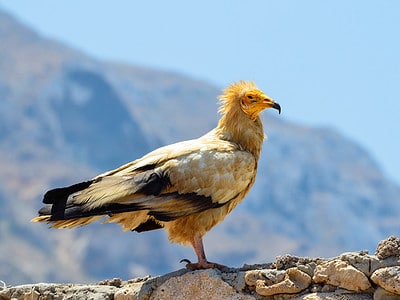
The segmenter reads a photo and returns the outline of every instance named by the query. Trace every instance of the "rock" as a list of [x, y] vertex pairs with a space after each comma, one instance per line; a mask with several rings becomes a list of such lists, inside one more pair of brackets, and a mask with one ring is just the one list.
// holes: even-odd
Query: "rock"
[[31, 290], [27, 292], [25, 292], [22, 296], [22, 298], [25, 300], [38, 300], [40, 295], [41, 294], [37, 291], [35, 290]]
[[373, 297], [374, 300], [399, 300], [399, 295], [392, 293], [389, 292], [382, 288], [378, 287], [375, 291]]
[[221, 278], [226, 282], [230, 284], [235, 290], [239, 292], [243, 291], [246, 287], [245, 276], [246, 272], [240, 271], [236, 272], [224, 273], [221, 274]]
[[321, 264], [316, 267], [313, 279], [315, 283], [323, 283], [332, 285], [352, 291], [363, 291], [369, 289], [371, 286], [369, 281], [365, 274], [348, 264], [348, 263], [338, 259], [337, 259]]
[[[400, 262], [398, 238], [391, 237], [378, 244], [377, 251], [377, 256], [370, 255], [365, 251], [344, 253], [332, 259], [312, 258], [304, 258], [288, 255], [277, 257], [276, 262], [271, 264], [246, 265], [238, 269], [225, 269], [221, 271], [213, 269], [206, 270], [190, 271], [183, 269], [162, 276], [154, 277], [149, 276], [125, 281], [118, 278], [102, 281], [96, 284], [52, 284], [42, 283], [8, 287], [0, 280], [0, 300], [83, 299], [101, 300], [112, 299], [118, 300], [189, 299], [235, 299], [246, 300], [257, 299], [280, 300], [387, 300], [400, 299]], [[372, 288], [370, 280], [376, 284]]]
[[367, 251], [361, 251], [359, 252], [348, 252], [344, 253], [339, 256], [339, 259], [348, 263], [354, 267], [358, 270], [362, 272], [368, 277], [378, 268], [382, 267], [382, 264], [380, 260], [375, 256], [369, 255]]
[[312, 264], [319, 264], [325, 260], [321, 258], [315, 258], [301, 257], [290, 255], [284, 255], [282, 256], [278, 256], [276, 257], [276, 261], [275, 263], [276, 269], [280, 270], [284, 269], [285, 270], [294, 267], [302, 266]]
[[258, 281], [260, 280], [264, 281], [266, 285], [272, 285], [277, 283], [283, 281], [285, 277], [286, 271], [280, 270], [270, 269], [267, 269], [263, 270], [255, 270], [247, 271], [245, 275], [245, 283], [249, 286], [256, 286]]
[[0, 299], [16, 299], [20, 300], [37, 299], [87, 299], [98, 300], [113, 299], [114, 293], [116, 292], [117, 288], [113, 286], [99, 285], [66, 284], [56, 284], [38, 283], [40, 284], [25, 285], [14, 287], [9, 287], [0, 291]]
[[150, 295], [149, 291], [145, 289], [143, 289], [143, 283], [132, 283], [118, 290], [114, 295], [114, 300], [135, 300], [139, 299], [148, 298]]
[[312, 281], [311, 276], [297, 268], [289, 268], [285, 273], [284, 279], [281, 282], [273, 283], [278, 280], [273, 280], [270, 278], [261, 278], [258, 276], [259, 274], [249, 272], [246, 275], [246, 282], [251, 283], [253, 286], [255, 282], [256, 290], [257, 294], [264, 296], [268, 296], [280, 294], [293, 294], [298, 293], [308, 288]]
[[379, 269], [374, 272], [371, 277], [371, 280], [376, 284], [387, 291], [388, 291], [395, 294], [400, 295], [400, 266], [395, 266], [391, 267], [388, 267]]
[[[291, 300], [371, 300], [373, 299], [371, 295], [367, 294], [352, 294], [340, 293], [334, 292], [336, 293], [313, 293], [301, 296], [294, 298], [289, 299]], [[379, 299], [382, 300], [384, 299]]]
[[375, 254], [377, 258], [382, 259], [393, 256], [396, 257], [400, 257], [400, 238], [394, 236], [390, 236], [390, 237], [380, 242], [379, 243], [376, 250]]
[[[255, 298], [249, 295], [240, 294], [231, 286], [221, 279], [219, 271], [213, 270], [208, 270], [204, 271], [197, 271], [189, 272], [179, 277], [174, 277], [169, 279], [159, 286], [152, 294], [150, 298], [151, 300], [162, 299], [220, 299], [250, 300]], [[215, 291], [219, 291], [216, 295]]]
[[119, 278], [115, 278], [111, 279], [108, 279], [101, 281], [96, 284], [100, 285], [105, 285], [119, 287], [122, 285], [122, 280]]
[[313, 277], [316, 266], [317, 266], [315, 262], [311, 262], [305, 265], [301, 265], [297, 266], [298, 269], [306, 273], [311, 277]]

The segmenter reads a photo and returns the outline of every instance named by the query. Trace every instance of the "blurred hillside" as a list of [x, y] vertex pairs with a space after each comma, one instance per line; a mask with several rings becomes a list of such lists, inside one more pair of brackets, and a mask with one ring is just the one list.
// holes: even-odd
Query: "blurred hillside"
[[[122, 233], [117, 225], [96, 225], [74, 230], [52, 230], [41, 224], [33, 224], [29, 222], [40, 206], [43, 193], [49, 188], [71, 184], [89, 178], [134, 159], [159, 146], [180, 140], [197, 137], [215, 126], [218, 119], [216, 97], [221, 91], [214, 86], [177, 74], [133, 66], [98, 61], [64, 45], [40, 36], [5, 13], [0, 12], [0, 204], [0, 279], [9, 284], [45, 281], [57, 282], [66, 281], [78, 282], [117, 277], [127, 278], [149, 274], [157, 275], [182, 267], [178, 262], [185, 257], [193, 259], [192, 249], [169, 244], [163, 232], [135, 233]], [[345, 251], [374, 248], [378, 241], [399, 231], [400, 187], [386, 179], [380, 169], [363, 148], [330, 128], [311, 128], [283, 121], [268, 111], [264, 116], [265, 129], [269, 137], [264, 146], [256, 184], [247, 199], [222, 223], [206, 235], [205, 246], [210, 259], [232, 266], [273, 260], [276, 255], [284, 254], [329, 256]], [[274, 95], [282, 105], [284, 114], [285, 101]]]

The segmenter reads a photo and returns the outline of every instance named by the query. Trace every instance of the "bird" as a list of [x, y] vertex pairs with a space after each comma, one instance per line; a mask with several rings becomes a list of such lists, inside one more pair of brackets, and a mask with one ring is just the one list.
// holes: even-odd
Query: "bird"
[[43, 199], [44, 206], [38, 211], [38, 215], [31, 222], [45, 222], [54, 228], [69, 228], [80, 227], [104, 218], [103, 223], [117, 223], [126, 231], [142, 232], [165, 228], [170, 242], [193, 247], [197, 258], [196, 264], [184, 259], [189, 270], [214, 268], [223, 269], [224, 265], [208, 261], [203, 247], [203, 237], [212, 228], [219, 223], [245, 198], [255, 181], [258, 163], [265, 135], [260, 115], [263, 110], [270, 108], [277, 109], [281, 114], [281, 106], [257, 87], [254, 82], [241, 80], [231, 84], [223, 90], [223, 94], [218, 97], [220, 103], [219, 112], [221, 116], [216, 127], [199, 138], [175, 143], [154, 150], [140, 158], [88, 180], [70, 186], [52, 189], [45, 193]]

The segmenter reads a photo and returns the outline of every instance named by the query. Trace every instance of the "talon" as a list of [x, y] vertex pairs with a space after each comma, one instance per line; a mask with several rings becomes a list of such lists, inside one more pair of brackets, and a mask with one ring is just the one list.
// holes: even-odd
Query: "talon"
[[183, 259], [178, 263], [183, 263], [184, 262], [188, 264], [191, 264], [191, 261], [188, 259]]

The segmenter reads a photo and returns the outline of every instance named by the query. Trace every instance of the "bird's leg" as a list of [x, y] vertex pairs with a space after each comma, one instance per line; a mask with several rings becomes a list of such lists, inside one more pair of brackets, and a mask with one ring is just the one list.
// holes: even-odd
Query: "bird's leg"
[[186, 267], [191, 270], [200, 269], [217, 268], [221, 270], [222, 269], [226, 268], [226, 266], [215, 263], [209, 262], [207, 261], [203, 245], [202, 236], [200, 235], [195, 235], [191, 242], [192, 246], [193, 247], [198, 258], [198, 262], [196, 263], [187, 263]]

